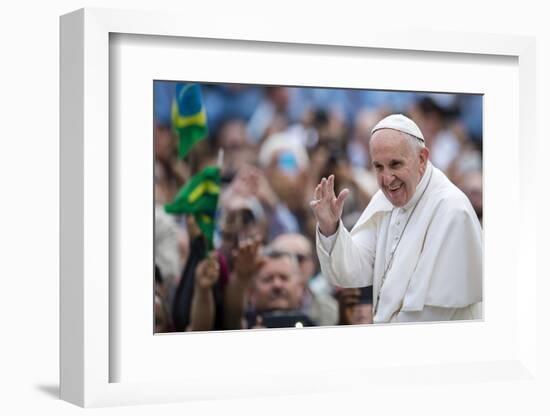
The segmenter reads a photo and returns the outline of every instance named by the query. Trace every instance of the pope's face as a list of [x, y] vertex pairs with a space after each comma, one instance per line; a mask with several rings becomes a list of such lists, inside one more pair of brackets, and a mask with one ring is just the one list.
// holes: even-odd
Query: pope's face
[[371, 138], [370, 146], [372, 163], [375, 169], [379, 186], [384, 194], [395, 207], [402, 207], [410, 201], [422, 176], [426, 169], [429, 152], [427, 148], [423, 148], [419, 150], [412, 145], [406, 135], [398, 131], [390, 129], [382, 129], [375, 132]]

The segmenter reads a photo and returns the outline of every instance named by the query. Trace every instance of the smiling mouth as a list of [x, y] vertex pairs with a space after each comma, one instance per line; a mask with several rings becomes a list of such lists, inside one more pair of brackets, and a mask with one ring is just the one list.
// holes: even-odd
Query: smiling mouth
[[402, 183], [396, 186], [386, 188], [391, 192], [393, 193], [395, 192], [401, 188], [403, 184]]

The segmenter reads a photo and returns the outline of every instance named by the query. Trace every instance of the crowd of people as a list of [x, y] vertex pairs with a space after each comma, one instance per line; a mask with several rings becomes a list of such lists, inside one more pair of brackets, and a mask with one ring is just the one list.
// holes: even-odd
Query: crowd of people
[[[208, 137], [195, 144], [185, 159], [178, 158], [177, 139], [171, 127], [170, 113], [176, 83], [155, 81], [155, 177], [155, 332], [170, 332], [358, 324], [368, 324], [373, 322], [373, 287], [345, 288], [334, 286], [321, 271], [315, 248], [317, 222], [310, 206], [317, 183], [334, 174], [334, 190], [347, 188], [349, 192], [341, 218], [347, 230], [354, 225], [379, 187], [369, 155], [369, 142], [372, 128], [388, 114], [401, 113], [413, 119], [423, 132], [432, 163], [467, 195], [481, 223], [482, 219], [482, 96], [469, 94], [445, 94], [223, 84], [200, 84], [208, 122]], [[221, 166], [221, 189], [218, 204], [213, 250], [209, 250], [205, 238], [193, 217], [168, 214], [164, 208], [190, 178], [207, 166], [219, 163], [219, 154], [223, 154]]]

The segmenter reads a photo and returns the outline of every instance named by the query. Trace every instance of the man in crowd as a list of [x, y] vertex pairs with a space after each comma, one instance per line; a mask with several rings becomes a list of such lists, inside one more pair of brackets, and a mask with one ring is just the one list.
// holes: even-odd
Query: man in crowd
[[444, 174], [429, 162], [429, 151], [425, 144], [422, 132], [412, 120], [402, 115], [395, 114], [382, 119], [371, 131], [370, 154], [380, 188], [350, 232], [346, 230], [341, 221], [344, 202], [349, 192], [346, 188], [336, 196], [334, 190], [334, 175], [322, 179], [315, 189], [314, 200], [310, 204], [318, 223], [317, 236], [317, 249], [322, 271], [334, 284], [345, 287], [373, 286], [373, 322], [436, 321], [460, 319], [476, 319], [481, 317], [482, 285], [482, 268], [481, 227], [469, 200]]
[[304, 290], [303, 301], [300, 309], [313, 320], [318, 325], [324, 326], [329, 325], [336, 325], [338, 322], [338, 305], [336, 300], [329, 291], [331, 286], [322, 274], [315, 276], [316, 261], [313, 255], [313, 246], [310, 240], [303, 235], [296, 233], [286, 233], [280, 235], [271, 242], [270, 247], [274, 250], [282, 253], [286, 252], [294, 256], [298, 262]]
[[266, 327], [270, 328], [300, 326], [312, 326], [314, 322], [301, 309], [303, 303], [304, 289], [304, 284], [296, 257], [288, 253], [277, 252], [268, 247], [261, 254], [259, 240], [250, 240], [241, 243], [235, 255], [235, 268], [228, 285], [226, 293], [226, 327], [230, 329]]
[[314, 324], [309, 317], [301, 309], [304, 292], [304, 284], [300, 274], [298, 263], [295, 257], [286, 253], [268, 252], [263, 264], [253, 280], [250, 288], [249, 309], [246, 314], [248, 327], [267, 327], [271, 328], [299, 326], [310, 326]]

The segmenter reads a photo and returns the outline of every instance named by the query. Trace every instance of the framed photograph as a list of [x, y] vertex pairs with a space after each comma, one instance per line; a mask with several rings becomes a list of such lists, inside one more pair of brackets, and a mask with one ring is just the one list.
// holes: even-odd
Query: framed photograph
[[[343, 31], [328, 37], [317, 25], [305, 33], [250, 26], [235, 34], [229, 23], [205, 27], [191, 20], [182, 28], [181, 17], [172, 14], [86, 9], [61, 17], [61, 398], [84, 407], [343, 391], [370, 391], [381, 395], [399, 379], [399, 388], [457, 381], [479, 386], [488, 381], [536, 380], [536, 278], [534, 239], [536, 205], [528, 172], [536, 153], [533, 117], [535, 113], [534, 40], [530, 38], [475, 34], [432, 33], [369, 29], [361, 34]], [[355, 147], [328, 147], [325, 160], [313, 152], [324, 139], [319, 128], [298, 130], [301, 147], [274, 151], [269, 138], [288, 131], [295, 121], [309, 116], [338, 136], [338, 119], [359, 122], [362, 107], [375, 109], [380, 120], [384, 106], [422, 119], [422, 111], [431, 109], [458, 122], [445, 124], [459, 138], [461, 130], [472, 147], [471, 155], [455, 165], [442, 154], [435, 162], [459, 183], [475, 168], [483, 215], [483, 318], [471, 321], [403, 324], [341, 325], [331, 322], [305, 329], [307, 316], [296, 306], [286, 316], [261, 315], [260, 326], [278, 329], [234, 330], [255, 327], [256, 319], [234, 326], [210, 322], [198, 333], [188, 319], [169, 329], [161, 300], [176, 296], [181, 265], [175, 269], [172, 295], [159, 292], [171, 271], [169, 259], [159, 259], [158, 216], [167, 214], [182, 185], [200, 172], [206, 159], [221, 170], [221, 184], [235, 185], [236, 166], [251, 165], [265, 174], [278, 200], [308, 198], [308, 187], [300, 182], [294, 195], [287, 195], [293, 182], [286, 181], [278, 188], [268, 168], [274, 166], [289, 177], [299, 176], [301, 170], [323, 170], [332, 159], [361, 167], [368, 166], [368, 152], [363, 152], [359, 136]], [[164, 152], [174, 152], [174, 108], [179, 90], [190, 85], [198, 87], [207, 106], [209, 128], [217, 143], [212, 147], [203, 138], [173, 164], [160, 163]], [[187, 232], [187, 241], [169, 247], [190, 254], [193, 222], [204, 235], [208, 233], [196, 215], [190, 225], [179, 210], [169, 221]], [[265, 121], [269, 98], [297, 106], [280, 120]], [[204, 250], [221, 245], [231, 232], [219, 226], [204, 241]], [[228, 201], [220, 192], [221, 219], [237, 201]], [[308, 228], [294, 218], [287, 228], [308, 235]], [[262, 211], [248, 200], [245, 210], [257, 221]], [[362, 209], [370, 197], [367, 179], [362, 175], [366, 197], [357, 205]], [[258, 150], [253, 159], [242, 162], [250, 145]], [[450, 116], [459, 103], [462, 107], [462, 118]], [[227, 114], [243, 110], [248, 114], [228, 119]], [[237, 228], [242, 231], [248, 217], [243, 215]], [[276, 235], [264, 242], [270, 250]], [[327, 102], [308, 111], [310, 103]]]

